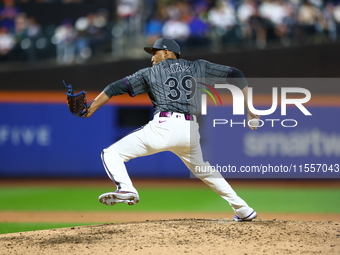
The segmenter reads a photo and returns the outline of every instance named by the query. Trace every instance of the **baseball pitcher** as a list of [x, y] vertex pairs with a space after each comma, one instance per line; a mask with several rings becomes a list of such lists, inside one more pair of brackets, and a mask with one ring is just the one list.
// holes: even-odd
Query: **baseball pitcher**
[[[180, 47], [173, 39], [161, 38], [156, 41], [152, 47], [145, 47], [144, 50], [152, 55], [151, 60], [152, 66], [140, 70], [135, 73], [110, 84], [98, 95], [90, 105], [79, 110], [80, 114], [75, 115], [88, 118], [111, 99], [111, 97], [127, 93], [132, 97], [147, 92], [154, 108], [154, 118], [144, 126], [121, 139], [102, 151], [101, 158], [107, 174], [117, 187], [116, 191], [106, 193], [99, 196], [99, 201], [106, 205], [113, 205], [117, 203], [124, 203], [130, 205], [138, 204], [140, 197], [129, 176], [124, 163], [137, 157], [149, 155], [164, 151], [171, 151], [177, 155], [194, 175], [205, 183], [230, 204], [235, 213], [234, 221], [252, 221], [258, 214], [246, 202], [237, 195], [233, 189], [218, 171], [199, 171], [200, 168], [211, 169], [209, 162], [204, 162], [200, 144], [199, 126], [195, 119], [200, 112], [200, 95], [205, 85], [214, 82], [225, 83], [233, 80], [233, 84], [239, 87], [247, 98], [248, 84], [241, 71], [228, 66], [211, 63], [205, 60], [188, 61], [180, 58]], [[244, 106], [247, 110], [248, 120], [259, 117], [249, 111], [246, 101]], [[257, 129], [250, 126], [251, 129]]]

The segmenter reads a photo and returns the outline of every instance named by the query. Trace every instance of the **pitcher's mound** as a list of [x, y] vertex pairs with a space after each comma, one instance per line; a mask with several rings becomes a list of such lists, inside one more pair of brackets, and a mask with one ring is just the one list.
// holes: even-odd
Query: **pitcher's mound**
[[76, 254], [155, 254], [159, 255], [198, 254], [249, 254], [253, 255], [262, 254], [340, 254], [340, 222], [323, 222], [301, 221], [256, 220], [252, 222], [234, 222], [230, 220], [216, 219], [177, 219], [175, 220], [163, 220], [87, 226], [6, 234], [0, 236], [1, 254], [61, 254], [65, 255]]

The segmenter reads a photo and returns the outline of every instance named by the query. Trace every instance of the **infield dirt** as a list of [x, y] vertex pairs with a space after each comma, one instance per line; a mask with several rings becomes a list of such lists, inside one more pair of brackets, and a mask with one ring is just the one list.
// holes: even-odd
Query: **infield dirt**
[[1, 254], [84, 254], [162, 254], [166, 255], [175, 254], [275, 254], [340, 254], [340, 224], [335, 222], [290, 221], [276, 220], [256, 220], [252, 222], [245, 222], [237, 223], [230, 220], [220, 219], [179, 219], [175, 220], [162, 220], [88, 226], [7, 234], [0, 236]]

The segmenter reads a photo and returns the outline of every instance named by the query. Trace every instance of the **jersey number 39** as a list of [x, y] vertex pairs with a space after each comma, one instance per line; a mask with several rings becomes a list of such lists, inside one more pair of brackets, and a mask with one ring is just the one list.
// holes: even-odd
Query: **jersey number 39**
[[169, 86], [170, 92], [167, 96], [170, 99], [176, 101], [180, 99], [182, 93], [185, 93], [186, 97], [187, 101], [188, 100], [192, 99], [195, 94], [196, 90], [196, 80], [191, 76], [188, 75], [183, 77], [180, 81], [180, 82], [176, 79], [178, 78], [170, 77], [166, 80], [164, 84], [168, 86]]

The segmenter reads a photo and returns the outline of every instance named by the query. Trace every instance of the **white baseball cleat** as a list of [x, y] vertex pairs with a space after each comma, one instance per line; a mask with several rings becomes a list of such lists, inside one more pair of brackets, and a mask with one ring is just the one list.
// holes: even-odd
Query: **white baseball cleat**
[[111, 192], [105, 193], [99, 196], [98, 200], [103, 204], [108, 205], [114, 205], [118, 203], [124, 203], [130, 205], [134, 205], [138, 203], [140, 199], [139, 200], [139, 196], [135, 193], [134, 192], [122, 191], [114, 191], [116, 192]]
[[235, 219], [233, 220], [239, 222], [246, 221], [251, 221], [257, 217], [257, 213], [254, 211], [246, 217], [242, 218], [241, 219], [238, 215], [234, 215], [233, 219]]

